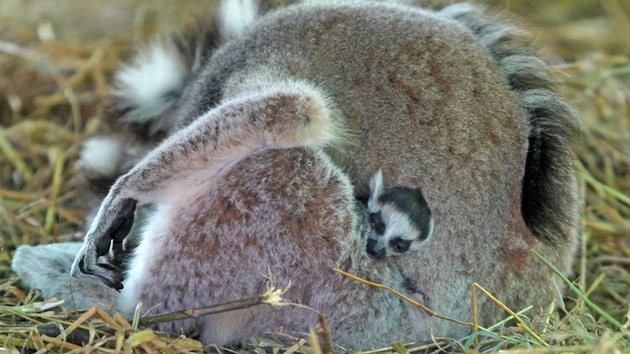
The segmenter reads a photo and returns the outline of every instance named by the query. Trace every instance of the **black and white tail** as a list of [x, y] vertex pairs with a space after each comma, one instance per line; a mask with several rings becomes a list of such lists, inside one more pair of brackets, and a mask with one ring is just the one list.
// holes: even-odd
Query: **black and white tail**
[[182, 94], [184, 88], [188, 82], [196, 73], [203, 63], [222, 43], [240, 36], [258, 17], [258, 3], [254, 0], [223, 0], [217, 17], [210, 21], [205, 21], [197, 27], [189, 27], [180, 32], [165, 38], [159, 38], [140, 49], [133, 60], [119, 70], [114, 79], [114, 89], [112, 93], [112, 114], [122, 119], [138, 137], [151, 138], [168, 135], [177, 128], [178, 120], [172, 116], [172, 111]]
[[577, 205], [573, 171], [572, 141], [578, 130], [578, 120], [572, 108], [553, 91], [554, 80], [548, 73], [549, 67], [540, 59], [535, 56], [535, 52], [525, 39], [525, 34], [517, 28], [498, 22], [474, 6], [461, 4], [447, 7], [440, 11], [441, 15], [453, 19], [471, 31], [485, 48], [503, 71], [511, 90], [518, 95], [522, 106], [527, 115], [530, 127], [528, 150], [522, 189], [521, 211], [527, 225], [539, 240], [549, 245], [557, 246], [571, 238], [570, 230], [576, 230], [576, 224], [574, 206]]
[[[180, 32], [156, 39], [141, 48], [130, 62], [122, 67], [115, 76], [106, 112], [109, 122], [119, 133], [113, 135], [92, 137], [84, 143], [79, 162], [83, 176], [92, 195], [88, 199], [89, 209], [95, 212], [104, 197], [115, 180], [128, 171], [162, 140], [181, 127], [173, 113], [187, 83], [194, 77], [204, 61], [208, 58], [225, 42], [241, 35], [245, 29], [255, 21], [260, 11], [265, 11], [273, 6], [265, 3], [259, 6], [257, 0], [223, 0], [216, 18], [186, 27]], [[93, 215], [89, 214], [87, 219], [88, 225]]]

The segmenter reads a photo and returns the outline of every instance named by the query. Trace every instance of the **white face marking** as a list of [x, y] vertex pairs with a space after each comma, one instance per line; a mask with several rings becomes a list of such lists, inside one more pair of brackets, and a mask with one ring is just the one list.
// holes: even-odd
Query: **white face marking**
[[412, 246], [417, 242], [413, 242], [421, 238], [421, 232], [415, 227], [413, 222], [409, 219], [409, 215], [401, 211], [394, 206], [389, 204], [382, 205], [377, 203], [373, 203], [372, 208], [368, 208], [368, 211], [373, 214], [380, 213], [381, 218], [384, 225], [384, 231], [382, 235], [378, 234], [377, 230], [371, 230], [368, 237], [377, 242], [373, 249], [377, 252], [385, 249], [385, 256], [396, 256], [408, 250], [397, 252], [390, 242], [398, 238], [403, 240], [410, 241]]
[[[382, 172], [378, 170], [370, 180], [370, 196], [367, 204], [371, 228], [368, 235], [368, 253], [377, 258], [381, 258], [389, 256], [396, 256], [411, 250], [418, 250], [422, 247], [423, 241], [429, 238], [433, 232], [433, 215], [428, 210], [428, 225], [418, 226], [425, 220], [413, 220], [412, 216], [425, 218], [427, 215], [418, 216], [416, 210], [405, 210], [401, 205], [409, 205], [409, 209], [418, 206], [416, 198], [423, 198], [421, 193], [415, 193], [415, 189], [404, 190], [388, 189], [384, 187]], [[428, 234], [422, 235], [424, 229]]]

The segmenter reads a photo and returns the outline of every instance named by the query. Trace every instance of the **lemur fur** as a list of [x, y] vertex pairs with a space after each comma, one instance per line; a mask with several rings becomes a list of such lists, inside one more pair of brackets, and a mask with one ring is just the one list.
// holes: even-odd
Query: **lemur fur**
[[[578, 239], [580, 206], [571, 150], [572, 133], [577, 120], [568, 104], [554, 93], [546, 65], [536, 57], [520, 31], [489, 16], [474, 6], [457, 4], [436, 10], [366, 1], [343, 1], [292, 5], [261, 15], [231, 37], [212, 36], [217, 27], [180, 35], [159, 50], [149, 49], [118, 76], [113, 106], [132, 133], [147, 141], [148, 153], [132, 155], [139, 162], [110, 169], [117, 178], [96, 214], [72, 267], [72, 274], [81, 284], [103, 283], [122, 288], [123, 272], [96, 259], [108, 253], [119, 262], [131, 258], [124, 274], [124, 289], [113, 305], [128, 314], [139, 300], [154, 313], [204, 306], [260, 294], [265, 290], [260, 274], [271, 272], [279, 285], [293, 281], [286, 298], [325, 313], [335, 343], [357, 350], [445, 335], [456, 337], [470, 333], [471, 328], [429, 316], [395, 296], [339, 276], [331, 268], [338, 268], [407, 293], [421, 293], [431, 309], [450, 318], [471, 321], [471, 285], [477, 281], [512, 309], [532, 305], [539, 314], [556, 293], [555, 275], [530, 254], [535, 249], [565, 273], [570, 271]], [[377, 261], [367, 254], [354, 195], [367, 195], [370, 177], [380, 167], [393, 185], [421, 189], [436, 221], [434, 232], [419, 249]], [[200, 332], [203, 343], [225, 345], [281, 329], [292, 336], [305, 332], [317, 320], [314, 312], [297, 307], [255, 308], [171, 323], [164, 329], [180, 333]], [[67, 280], [68, 256], [41, 246], [37, 264], [28, 263], [29, 248], [17, 252], [12, 268], [24, 274], [43, 272], [51, 277], [24, 277], [26, 283], [71, 301], [73, 292], [54, 285]], [[480, 325], [488, 325], [505, 316], [500, 308], [486, 299], [477, 300]], [[156, 205], [142, 230], [134, 229], [135, 208], [150, 204]], [[165, 66], [177, 74], [158, 90], [146, 88]], [[130, 256], [122, 245], [130, 230], [140, 232], [139, 246]], [[134, 77], [149, 78], [142, 85]]]

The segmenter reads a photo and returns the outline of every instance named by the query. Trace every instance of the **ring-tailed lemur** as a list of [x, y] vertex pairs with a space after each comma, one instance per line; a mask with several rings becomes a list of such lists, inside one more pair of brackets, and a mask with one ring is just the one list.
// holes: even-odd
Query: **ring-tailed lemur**
[[[460, 336], [470, 332], [471, 328], [431, 317], [390, 294], [338, 276], [331, 268], [338, 268], [397, 289], [421, 289], [433, 309], [446, 316], [469, 321], [471, 314], [470, 286], [477, 281], [512, 308], [546, 308], [556, 288], [553, 273], [530, 254], [533, 248], [568, 273], [577, 244], [580, 209], [570, 143], [575, 120], [571, 108], [555, 94], [544, 63], [536, 57], [517, 29], [495, 20], [473, 6], [457, 4], [436, 11], [368, 1], [333, 1], [289, 6], [261, 17], [231, 39], [212, 48], [204, 39], [207, 32], [190, 31], [194, 51], [170, 44], [140, 54], [136, 63], [120, 72], [115, 97], [127, 123], [167, 137], [116, 180], [95, 217], [73, 264], [72, 274], [80, 283], [99, 282], [121, 289], [124, 273], [97, 260], [111, 252], [116, 259], [126, 258], [123, 242], [134, 222], [136, 206], [155, 204], [124, 276], [124, 288], [115, 305], [130, 314], [139, 300], [155, 313], [203, 306], [261, 294], [266, 289], [259, 273], [271, 272], [278, 284], [293, 283], [285, 297], [327, 314], [333, 338], [341, 346], [361, 349], [443, 335]], [[366, 195], [370, 178], [380, 167], [394, 186], [420, 187], [439, 225], [425, 247], [379, 263], [366, 253], [366, 239], [358, 235], [355, 195]], [[197, 330], [205, 343], [227, 344], [281, 329], [293, 335], [306, 332], [317, 316], [301, 308], [286, 306], [280, 309], [259, 307], [171, 323], [164, 328], [181, 334]], [[19, 251], [12, 267], [21, 272], [60, 272], [70, 262], [57, 263], [60, 252], [41, 252], [36, 263]], [[55, 275], [35, 278], [29, 284], [71, 300], [71, 289], [57, 286], [65, 280]], [[490, 324], [503, 317], [502, 310], [483, 298], [478, 300], [480, 324]]]
[[[421, 189], [396, 186], [385, 188], [381, 169], [370, 179], [370, 194], [365, 211], [368, 215], [367, 220], [369, 227], [367, 234], [367, 253], [378, 260], [388, 256], [397, 256], [411, 250], [417, 250], [422, 246], [423, 242], [429, 239], [433, 232], [434, 220], [430, 209], [422, 193]], [[362, 198], [358, 198], [362, 203]]]

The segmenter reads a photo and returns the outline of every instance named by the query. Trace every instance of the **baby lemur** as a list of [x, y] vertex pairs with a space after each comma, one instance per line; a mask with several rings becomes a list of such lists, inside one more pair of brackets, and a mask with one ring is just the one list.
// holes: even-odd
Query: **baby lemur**
[[[266, 285], [260, 274], [270, 272], [278, 285], [293, 284], [284, 297], [326, 314], [333, 339], [341, 346], [358, 350], [440, 336], [460, 337], [471, 332], [471, 327], [433, 317], [389, 293], [340, 276], [333, 267], [402, 291], [419, 293], [438, 314], [469, 322], [472, 315], [471, 285], [477, 281], [512, 309], [532, 306], [540, 314], [558, 289], [552, 272], [530, 252], [535, 249], [564, 272], [569, 272], [577, 245], [580, 209], [571, 145], [576, 118], [567, 103], [553, 92], [553, 80], [520, 31], [471, 5], [457, 4], [435, 10], [382, 2], [353, 0], [299, 3], [253, 18], [239, 26], [224, 26], [250, 10], [223, 15], [218, 27], [231, 35], [212, 40], [217, 23], [150, 45], [116, 75], [113, 99], [119, 114], [117, 121], [151, 143], [134, 156], [120, 143], [110, 166], [97, 154], [82, 154], [83, 165], [97, 176], [106, 170], [115, 180], [94, 217], [82, 245], [62, 252], [49, 247], [22, 247], [16, 253], [12, 268], [23, 275], [25, 283], [66, 300], [108, 299], [123, 313], [131, 315], [139, 301], [153, 314], [204, 306], [262, 294]], [[390, 183], [414, 191], [420, 187], [430, 215], [440, 222], [409, 245], [415, 250], [379, 262], [369, 255], [354, 195], [369, 195], [369, 180], [380, 167]], [[289, 336], [304, 333], [318, 320], [315, 312], [292, 306], [258, 307], [164, 324], [164, 330], [180, 333], [199, 332], [203, 343], [229, 344], [283, 329]], [[155, 205], [145, 220], [137, 248], [129, 255], [123, 245], [138, 216], [136, 208]], [[485, 297], [477, 300], [480, 325], [491, 325], [506, 315]], [[124, 271], [98, 261], [104, 255], [129, 264]], [[373, 200], [388, 201], [387, 190]], [[70, 263], [73, 287], [59, 287], [70, 282]], [[245, 0], [225, 3], [252, 5]], [[81, 283], [81, 294], [71, 292]], [[409, 216], [414, 208], [401, 208]]]
[[370, 195], [367, 201], [361, 196], [357, 197], [359, 203], [366, 203], [367, 223], [367, 253], [378, 260], [388, 256], [397, 256], [411, 250], [418, 250], [433, 232], [434, 223], [433, 216], [420, 188], [412, 188], [397, 186], [385, 188], [381, 169], [370, 179]]

